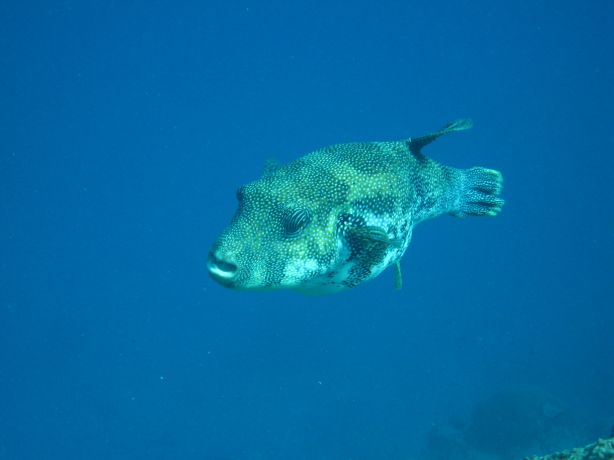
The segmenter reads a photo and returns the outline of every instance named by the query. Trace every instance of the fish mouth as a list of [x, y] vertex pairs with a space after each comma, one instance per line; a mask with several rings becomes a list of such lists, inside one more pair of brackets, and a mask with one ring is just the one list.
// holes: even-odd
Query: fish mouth
[[211, 277], [223, 285], [227, 286], [231, 286], [238, 270], [237, 265], [223, 260], [215, 255], [216, 254], [210, 252], [207, 263], [207, 268]]

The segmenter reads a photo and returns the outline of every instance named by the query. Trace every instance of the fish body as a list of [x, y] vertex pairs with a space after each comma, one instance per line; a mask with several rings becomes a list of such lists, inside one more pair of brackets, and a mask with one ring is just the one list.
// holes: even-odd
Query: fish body
[[498, 171], [479, 167], [460, 169], [444, 166], [422, 154], [422, 148], [442, 135], [471, 128], [471, 120], [457, 120], [432, 133], [417, 138], [388, 142], [366, 142], [339, 144], [321, 148], [286, 165], [269, 167], [262, 178], [240, 188], [237, 194], [239, 207], [230, 224], [214, 244], [209, 253], [208, 268], [210, 275], [221, 284], [230, 288], [248, 290], [294, 289], [309, 294], [326, 294], [352, 288], [377, 276], [389, 266], [394, 265], [398, 288], [401, 283], [399, 262], [410, 243], [414, 226], [424, 220], [443, 214], [450, 214], [460, 217], [471, 215], [497, 215], [504, 202], [499, 196], [503, 178]]

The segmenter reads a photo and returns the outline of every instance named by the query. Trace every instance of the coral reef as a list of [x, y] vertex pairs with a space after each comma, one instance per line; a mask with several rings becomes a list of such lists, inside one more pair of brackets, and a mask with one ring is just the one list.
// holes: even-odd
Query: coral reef
[[[565, 404], [539, 387], [528, 385], [514, 385], [495, 393], [481, 401], [475, 403], [467, 419], [456, 417], [446, 422], [433, 425], [427, 436], [424, 459], [429, 460], [515, 460], [525, 458], [535, 459], [540, 457], [527, 457], [532, 455], [537, 456], [584, 444], [600, 436], [601, 428], [594, 429]], [[551, 460], [569, 457], [547, 457]]]
[[614, 460], [614, 437], [606, 439], [601, 439], [594, 443], [581, 448], [576, 448], [556, 453], [543, 456], [536, 456], [526, 457], [525, 460]]
[[520, 458], [528, 453], [547, 452], [563, 447], [558, 441], [571, 438], [572, 446], [577, 442], [583, 443], [592, 438], [580, 440], [572, 436], [572, 417], [566, 405], [539, 387], [526, 385], [517, 385], [498, 392], [474, 406], [469, 423], [465, 432], [465, 438], [471, 446], [480, 451], [496, 455], [502, 458]]

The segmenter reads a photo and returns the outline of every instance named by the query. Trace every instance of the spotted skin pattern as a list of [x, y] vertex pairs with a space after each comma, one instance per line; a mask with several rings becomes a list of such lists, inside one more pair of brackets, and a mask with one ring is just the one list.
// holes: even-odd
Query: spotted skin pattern
[[208, 267], [212, 277], [226, 287], [244, 290], [294, 289], [309, 294], [324, 294], [349, 289], [377, 276], [388, 266], [398, 263], [410, 243], [413, 227], [421, 221], [447, 213], [461, 217], [468, 215], [497, 215], [504, 203], [500, 196], [502, 177], [498, 171], [478, 167], [465, 170], [444, 166], [424, 156], [420, 149], [442, 135], [471, 127], [470, 120], [459, 120], [448, 124], [438, 131], [415, 139], [393, 142], [373, 142], [338, 144], [319, 149], [286, 165], [277, 167], [269, 166], [261, 179], [241, 187], [237, 194], [239, 207], [230, 224], [214, 244], [209, 254]]

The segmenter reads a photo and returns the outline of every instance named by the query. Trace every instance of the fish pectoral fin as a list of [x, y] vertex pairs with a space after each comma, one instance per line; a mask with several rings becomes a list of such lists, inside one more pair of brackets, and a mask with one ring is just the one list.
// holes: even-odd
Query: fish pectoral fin
[[369, 241], [373, 243], [382, 243], [389, 246], [400, 247], [402, 244], [402, 240], [395, 238], [390, 238], [386, 232], [381, 227], [371, 226], [365, 226], [363, 227], [358, 227], [351, 230], [351, 231], [355, 237]]
[[[386, 232], [382, 228], [373, 226], [368, 226], [364, 227], [359, 227], [352, 230], [353, 235], [355, 239], [361, 242], [361, 245], [365, 251], [365, 254], [371, 253], [376, 254], [380, 252], [384, 252], [391, 246], [399, 249], [402, 245], [402, 241], [395, 238], [390, 238]], [[402, 276], [400, 262], [398, 261], [394, 263], [395, 273], [395, 289], [402, 289]]]
[[385, 232], [381, 228], [369, 226], [357, 226], [349, 228], [345, 232], [345, 239], [347, 243], [350, 255], [348, 260], [353, 260], [367, 271], [382, 261], [393, 242]]

